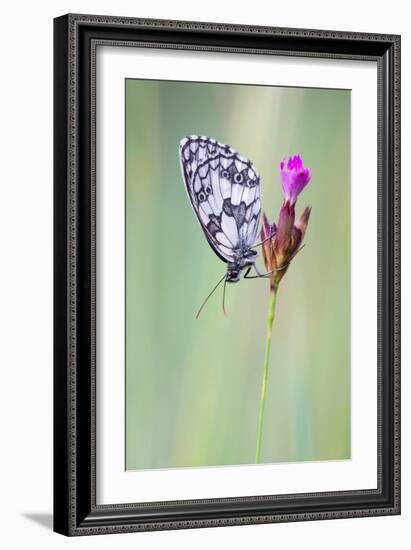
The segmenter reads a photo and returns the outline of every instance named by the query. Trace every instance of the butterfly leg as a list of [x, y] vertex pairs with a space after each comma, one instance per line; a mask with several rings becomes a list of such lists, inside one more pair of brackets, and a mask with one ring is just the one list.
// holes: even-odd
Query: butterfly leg
[[268, 273], [264, 274], [261, 274], [256, 266], [254, 264], [254, 269], [256, 270], [257, 274], [258, 275], [249, 275], [250, 271], [251, 271], [251, 267], [247, 269], [247, 270], [244, 275], [244, 279], [250, 279], [263, 278], [269, 276], [269, 274]]
[[289, 264], [289, 263], [284, 266], [277, 268], [265, 273], [261, 273], [255, 265], [254, 268], [258, 275], [254, 275], [250, 276], [248, 274], [250, 270], [251, 269], [248, 270], [244, 276], [245, 279], [267, 278], [273, 273], [276, 272], [280, 271], [286, 268]]
[[298, 253], [299, 252], [303, 249], [305, 245], [303, 245], [293, 254], [288, 263], [283, 266], [274, 269], [265, 273], [261, 273], [258, 268], [255, 264], [253, 266], [257, 274], [257, 275], [248, 276], [251, 268], [250, 268], [245, 272], [244, 278], [249, 279], [264, 278], [268, 278], [272, 273], [284, 270], [285, 269], [289, 266], [291, 262]]
[[276, 233], [274, 232], [263, 240], [258, 243], [257, 243], [250, 247], [252, 249], [258, 247], [262, 245], [266, 242], [274, 237]]

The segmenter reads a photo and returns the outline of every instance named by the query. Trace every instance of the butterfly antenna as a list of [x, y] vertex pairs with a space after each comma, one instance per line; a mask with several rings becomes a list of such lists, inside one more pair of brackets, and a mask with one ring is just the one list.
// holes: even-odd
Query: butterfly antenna
[[226, 274], [224, 274], [224, 275], [218, 282], [205, 299], [201, 305], [197, 313], [196, 318], [197, 320], [200, 315], [205, 305], [209, 299], [218, 287], [226, 278]]
[[227, 313], [225, 307], [225, 301], [226, 287], [227, 279], [225, 278], [223, 290], [223, 295], [222, 306], [223, 312], [225, 317], [227, 317]]

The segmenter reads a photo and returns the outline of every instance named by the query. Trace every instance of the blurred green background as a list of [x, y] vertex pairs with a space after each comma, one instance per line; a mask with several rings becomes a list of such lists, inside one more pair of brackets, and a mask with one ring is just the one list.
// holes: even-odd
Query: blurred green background
[[[192, 211], [181, 176], [178, 155], [179, 140], [187, 134], [208, 135], [228, 144], [253, 161], [261, 177], [262, 204], [271, 221], [276, 221], [282, 200], [279, 172], [280, 159], [299, 152], [306, 166], [312, 168], [312, 181], [297, 201], [297, 215], [307, 204], [313, 207], [305, 242], [307, 247], [296, 257], [280, 286], [273, 334], [261, 457], [265, 463], [350, 459], [350, 91], [160, 81], [126, 80], [126, 469], [137, 469], [249, 464], [254, 462], [261, 387], [269, 284], [267, 280], [242, 280], [238, 285], [227, 285], [227, 320], [221, 312], [221, 289], [212, 298], [197, 321], [194, 317], [199, 306], [226, 268], [211, 250]], [[258, 265], [264, 270], [261, 256]]]

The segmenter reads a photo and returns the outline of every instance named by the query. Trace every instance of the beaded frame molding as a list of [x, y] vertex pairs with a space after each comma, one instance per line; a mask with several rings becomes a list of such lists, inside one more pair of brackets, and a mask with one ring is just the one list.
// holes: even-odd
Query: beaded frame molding
[[[54, 531], [68, 536], [325, 519], [400, 514], [400, 36], [390, 35], [267, 27], [70, 14], [54, 19], [54, 270], [55, 274], [54, 391]], [[95, 330], [96, 316], [96, 208], [95, 139], [96, 49], [101, 45], [181, 49], [206, 51], [376, 61], [378, 73], [378, 168], [378, 387], [378, 489], [322, 493], [275, 495], [183, 501], [106, 505], [96, 505], [96, 334]]]

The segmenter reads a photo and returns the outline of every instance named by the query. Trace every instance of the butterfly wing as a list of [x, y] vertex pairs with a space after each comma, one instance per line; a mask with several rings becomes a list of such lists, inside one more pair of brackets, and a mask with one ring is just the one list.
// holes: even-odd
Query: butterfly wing
[[261, 210], [260, 197], [260, 178], [253, 164], [249, 160], [242, 157], [231, 147], [208, 137], [191, 135], [182, 139], [180, 143], [180, 159], [183, 177], [192, 206], [205, 235], [214, 252], [225, 262], [231, 262], [254, 244], [257, 235]]

